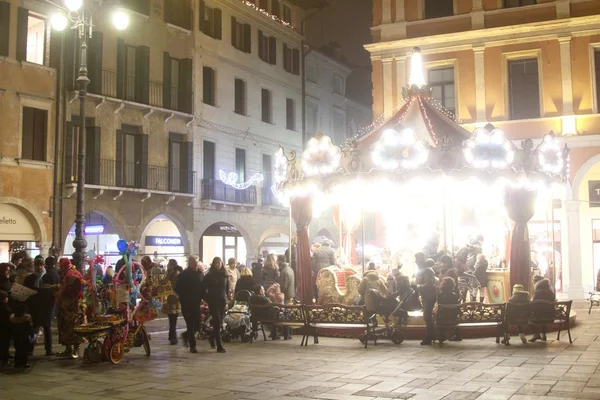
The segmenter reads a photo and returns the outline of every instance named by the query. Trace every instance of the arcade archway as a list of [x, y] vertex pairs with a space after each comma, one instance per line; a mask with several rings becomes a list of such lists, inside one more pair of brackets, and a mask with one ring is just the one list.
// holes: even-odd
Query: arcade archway
[[0, 262], [9, 262], [12, 254], [21, 251], [25, 251], [32, 257], [41, 253], [38, 244], [46, 240], [45, 233], [45, 228], [39, 217], [30, 211], [28, 206], [18, 199], [4, 198], [0, 198]]
[[[84, 233], [87, 243], [87, 250], [93, 250], [98, 254], [104, 255], [107, 263], [115, 262], [119, 258], [118, 251], [116, 244], [120, 237], [119, 232], [111, 220], [106, 215], [96, 211], [91, 211], [86, 214], [85, 219]], [[75, 224], [73, 224], [68, 231], [63, 248], [63, 256], [70, 257], [75, 250], [73, 246], [73, 241], [75, 238]]]
[[236, 258], [240, 263], [245, 263], [247, 259], [247, 249], [246, 242], [242, 235], [237, 228], [232, 225], [225, 222], [217, 222], [206, 229], [203, 233], [199, 241], [200, 257], [205, 263], [210, 264], [214, 257], [220, 257], [226, 263], [229, 258]]
[[273, 226], [265, 231], [261, 236], [258, 248], [258, 254], [264, 258], [267, 254], [284, 255], [286, 250], [289, 246], [289, 227], [283, 226]]
[[141, 254], [150, 256], [155, 262], [165, 266], [169, 259], [174, 259], [182, 266], [186, 266], [186, 259], [185, 238], [175, 222], [169, 217], [165, 215], [158, 215], [148, 223], [142, 234], [140, 244], [142, 245]]

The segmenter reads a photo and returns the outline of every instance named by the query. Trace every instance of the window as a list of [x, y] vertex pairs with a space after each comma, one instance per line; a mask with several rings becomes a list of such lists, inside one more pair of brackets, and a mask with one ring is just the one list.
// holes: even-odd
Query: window
[[235, 148], [235, 171], [238, 176], [238, 182], [246, 182], [246, 153], [244, 149]]
[[171, 77], [170, 81], [171, 91], [171, 97], [170, 95], [171, 104], [165, 106], [174, 110], [178, 109], [179, 85], [179, 60], [171, 58]]
[[259, 0], [258, 4], [259, 8], [259, 9], [263, 10], [268, 11], [268, 0]]
[[293, 99], [287, 98], [286, 101], [286, 128], [289, 130], [296, 130], [296, 117], [295, 102]]
[[307, 132], [311, 135], [315, 135], [319, 129], [318, 122], [318, 105], [312, 102], [307, 102], [306, 109], [306, 128]]
[[241, 115], [246, 115], [246, 82], [241, 79], [236, 78], [234, 82], [235, 99], [234, 110], [235, 113]]
[[264, 61], [272, 65], [276, 65], [276, 38], [267, 36], [263, 34], [263, 32], [259, 30], [258, 32], [259, 48], [259, 58]]
[[432, 91], [432, 97], [438, 101], [447, 110], [454, 113], [456, 108], [455, 101], [454, 67], [444, 67], [440, 68], [436, 68], [428, 70], [428, 83]]
[[307, 80], [313, 83], [318, 83], [318, 69], [317, 65], [311, 63], [307, 63], [306, 66], [306, 76]]
[[215, 143], [204, 140], [203, 143], [203, 179], [215, 179]]
[[136, 178], [139, 169], [136, 164], [138, 157], [136, 157], [136, 143], [138, 135], [128, 133], [124, 133], [122, 143], [123, 146], [122, 151], [122, 171], [124, 171], [122, 184], [128, 187], [132, 187], [136, 186]]
[[191, 7], [190, 0], [170, 0], [164, 2], [164, 20], [165, 22], [185, 29], [191, 32], [192, 28], [192, 12]]
[[283, 13], [282, 20], [287, 23], [290, 24], [292, 23], [292, 11], [290, 7], [284, 4], [283, 7]]
[[209, 105], [214, 106], [216, 105], [215, 98], [215, 72], [212, 68], [204, 66], [203, 69], [203, 102]]
[[339, 95], [344, 96], [344, 81], [342, 77], [338, 75], [334, 75], [333, 80], [334, 89], [334, 93]]
[[10, 29], [11, 29], [10, 22], [11, 18], [10, 7], [10, 3], [6, 2], [0, 2], [0, 56], [8, 56], [9, 49]]
[[247, 53], [251, 53], [251, 27], [249, 24], [245, 24], [238, 22], [235, 17], [232, 17], [231, 34], [231, 42], [234, 47], [239, 50]]
[[299, 49], [292, 49], [287, 46], [287, 44], [283, 44], [284, 54], [284, 70], [295, 75], [299, 75], [299, 62], [300, 64]]
[[28, 18], [27, 35], [27, 42], [26, 61], [29, 62], [43, 65], [45, 60], [46, 29], [46, 21], [43, 19], [29, 14]]
[[22, 133], [21, 156], [22, 159], [41, 161], [46, 161], [46, 147], [48, 111], [30, 107], [23, 107], [22, 112]]
[[438, 18], [450, 16], [454, 15], [453, 6], [453, 0], [425, 0], [424, 4], [425, 10], [424, 9], [425, 19]]
[[509, 98], [510, 118], [514, 120], [522, 119], [539, 118], [540, 114], [539, 83], [538, 66], [538, 62], [537, 58], [528, 58], [530, 59], [508, 60]]
[[506, 8], [519, 7], [531, 5], [534, 5], [538, 2], [535, 0], [505, 0], [504, 3], [504, 7]]
[[334, 109], [333, 112], [333, 131], [336, 139], [338, 143], [342, 143], [346, 137], [346, 127], [345, 114], [342, 110]]
[[181, 142], [170, 139], [170, 152], [169, 156], [170, 170], [170, 188], [172, 191], [179, 192], [181, 185], [181, 181], [182, 171], [180, 167], [182, 160], [182, 144]]
[[137, 47], [127, 45], [126, 48], [126, 75], [125, 100], [134, 101], [136, 100], [136, 72], [137, 68], [136, 64], [137, 54]]
[[262, 163], [263, 185], [263, 190], [267, 193], [271, 193], [272, 179], [272, 159], [271, 155], [263, 154], [262, 159]]
[[261, 118], [263, 122], [272, 123], [272, 94], [270, 90], [262, 88], [261, 93], [261, 110], [262, 118]]
[[169, 131], [169, 191], [176, 192], [188, 193], [192, 192], [193, 186], [193, 170], [192, 143], [186, 141], [186, 135]]
[[280, 4], [279, 0], [271, 0], [271, 15], [275, 16], [279, 18], [281, 16], [280, 11]]
[[199, 17], [199, 27], [200, 31], [206, 35], [219, 40], [222, 38], [222, 13], [221, 9], [208, 7], [205, 4], [204, 0], [200, 0]]

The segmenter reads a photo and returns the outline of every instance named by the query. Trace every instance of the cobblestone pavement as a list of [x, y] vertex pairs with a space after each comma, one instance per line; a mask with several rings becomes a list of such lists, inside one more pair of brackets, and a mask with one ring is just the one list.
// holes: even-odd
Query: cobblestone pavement
[[209, 349], [206, 342], [199, 342], [199, 354], [191, 354], [180, 346], [167, 346], [164, 334], [153, 335], [151, 357], [146, 357], [141, 349], [132, 349], [121, 365], [99, 364], [85, 364], [78, 360], [49, 360], [43, 357], [34, 357], [32, 370], [26, 374], [0, 374], [0, 400], [53, 399], [140, 399], [144, 400], [185, 399], [344, 399], [367, 400], [372, 399], [519, 400], [547, 398], [564, 399], [600, 399], [600, 309], [595, 309], [589, 317], [584, 302], [576, 306], [578, 324], [572, 331], [574, 343], [569, 346], [566, 335], [559, 340], [523, 345], [514, 340], [510, 347], [495, 344], [494, 338], [471, 340], [445, 344], [443, 348], [420, 346], [418, 341], [407, 341], [398, 346], [386, 341], [365, 350], [357, 340], [322, 338], [319, 345], [299, 346], [300, 338], [296, 337], [291, 341], [258, 341], [251, 344], [229, 343], [226, 354], [219, 354]]

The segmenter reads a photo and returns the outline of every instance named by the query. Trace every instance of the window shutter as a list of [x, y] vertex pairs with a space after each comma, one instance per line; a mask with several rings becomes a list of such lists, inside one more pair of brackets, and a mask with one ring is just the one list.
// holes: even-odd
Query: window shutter
[[202, 32], [207, 33], [206, 31], [206, 27], [205, 12], [206, 8], [205, 1], [203, 0], [199, 0], [199, 6], [198, 10], [199, 18], [199, 30]]
[[34, 108], [33, 111], [34, 118], [33, 123], [33, 155], [32, 160], [41, 161], [46, 161], [47, 128], [47, 123], [48, 111]]
[[169, 52], [163, 52], [163, 107], [167, 109], [171, 109], [171, 58]]
[[236, 41], [237, 23], [236, 19], [233, 15], [231, 18], [231, 42], [232, 46], [236, 47]]
[[21, 157], [19, 158], [32, 160], [33, 156], [34, 134], [33, 135], [34, 127], [34, 109], [29, 107], [23, 107], [22, 112], [22, 129], [21, 134], [22, 138], [21, 153]]
[[271, 14], [278, 17], [279, 19], [280, 15], [280, 4], [278, 0], [271, 0]]
[[270, 37], [269, 38], [269, 60], [268, 62], [273, 65], [276, 65], [277, 61], [277, 54], [276, 56], [277, 51], [277, 47], [276, 38], [272, 36]]
[[17, 17], [17, 38], [16, 59], [19, 61], [26, 61], [27, 47], [28, 21], [28, 10], [24, 8], [19, 7]]
[[249, 24], [244, 24], [243, 28], [244, 28], [243, 34], [244, 44], [243, 42], [244, 47], [244, 51], [247, 53], [251, 53], [251, 40], [252, 42], [251, 33], [251, 25]]
[[[57, 71], [60, 69], [60, 65], [62, 45], [62, 36], [68, 32], [58, 32], [52, 31], [50, 34], [49, 67], [56, 69]], [[0, 30], [2, 29], [1, 14], [0, 16]], [[5, 3], [0, 2], [0, 9]], [[0, 32], [0, 43], [1, 39], [2, 33]], [[0, 56], [1, 54], [1, 50], [0, 48]]]
[[150, 50], [148, 46], [140, 46], [137, 48], [136, 71], [136, 101], [145, 104], [149, 104], [149, 86], [150, 54]]
[[72, 149], [73, 145], [73, 127], [71, 121], [67, 121], [66, 126], [64, 144], [64, 151], [63, 153], [65, 156], [63, 164], [64, 165], [63, 170], [65, 183], [72, 183], [74, 180], [72, 174], [73, 173], [72, 168], [74, 156]]
[[207, 141], [203, 141], [203, 178], [211, 180], [215, 178], [215, 143]]
[[91, 93], [102, 94], [102, 62], [103, 40], [103, 36], [102, 32], [94, 31], [89, 44], [89, 50], [87, 54], [89, 54], [88, 63], [88, 69], [90, 82], [89, 86], [89, 90]]
[[123, 130], [117, 130], [116, 135], [116, 157], [115, 180], [115, 186], [121, 187], [123, 182], [122, 176], [123, 177], [123, 135]]
[[174, 166], [180, 168], [180, 184], [181, 192], [190, 194], [193, 193], [193, 156], [192, 152], [193, 148], [193, 143], [189, 142], [181, 142], [181, 153], [180, 166]]
[[100, 184], [100, 166], [101, 132], [101, 128], [91, 126], [86, 128], [86, 183], [96, 185]]
[[75, 86], [75, 48], [77, 41], [76, 34], [74, 30], [67, 30], [61, 34], [66, 36], [64, 40], [65, 52], [65, 86], [68, 91], [74, 90]]
[[213, 8], [213, 16], [214, 38], [220, 40], [222, 39], [222, 13], [221, 9], [217, 8]]
[[300, 74], [300, 50], [298, 49], [293, 49], [292, 54], [292, 70], [293, 74], [298, 75]]
[[148, 185], [147, 186], [148, 176], [148, 140], [149, 136], [145, 134], [141, 134], [136, 137], [136, 153], [135, 157], [136, 163], [136, 187], [145, 189]]
[[289, 72], [290, 71], [289, 66], [289, 51], [290, 51], [286, 43], [283, 43], [283, 66], [284, 70]]
[[6, 2], [0, 2], [0, 56], [8, 56], [9, 48], [10, 22], [10, 3]]
[[264, 57], [264, 47], [263, 38], [264, 36], [261, 30], [258, 30], [258, 52], [259, 58], [265, 61], [267, 61]]
[[126, 78], [126, 66], [127, 50], [124, 39], [118, 38], [117, 41], [117, 98], [123, 99], [125, 98]]
[[179, 111], [187, 113], [192, 115], [192, 88], [193, 84], [192, 80], [193, 64], [192, 59], [183, 59], [179, 61], [179, 97], [178, 99]]

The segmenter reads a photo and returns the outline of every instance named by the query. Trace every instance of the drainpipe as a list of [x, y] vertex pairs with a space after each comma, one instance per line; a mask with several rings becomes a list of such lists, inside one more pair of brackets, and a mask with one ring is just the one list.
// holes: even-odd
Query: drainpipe
[[[64, 78], [65, 48], [65, 32], [61, 33], [61, 50], [59, 68], [57, 72], [55, 121], [54, 128], [55, 132], [54, 137], [54, 156], [53, 185], [52, 208], [50, 215], [52, 219], [52, 248], [60, 247], [60, 243], [56, 243], [57, 239], [59, 240], [62, 233], [62, 214], [63, 204], [62, 181], [59, 183], [59, 165], [62, 166], [62, 161], [60, 157], [60, 138], [63, 136], [58, 133], [63, 131], [64, 121], [63, 102], [63, 98], [62, 94]], [[60, 203], [60, 207], [56, 206]]]
[[[306, 57], [310, 52], [310, 46], [308, 51], [305, 53], [306, 37], [306, 29], [305, 25], [308, 20], [313, 17], [326, 7], [330, 5], [328, 3], [327, 5], [319, 8], [311, 14], [304, 18], [301, 23], [301, 33], [303, 38], [301, 42], [302, 65], [301, 76], [302, 81], [301, 84], [302, 110], [302, 150], [307, 143], [306, 124], [306, 80], [305, 73], [306, 61]], [[290, 239], [291, 242], [291, 236]]]

